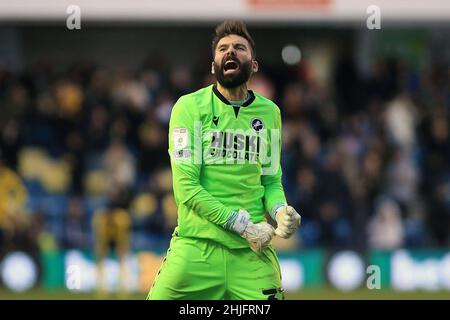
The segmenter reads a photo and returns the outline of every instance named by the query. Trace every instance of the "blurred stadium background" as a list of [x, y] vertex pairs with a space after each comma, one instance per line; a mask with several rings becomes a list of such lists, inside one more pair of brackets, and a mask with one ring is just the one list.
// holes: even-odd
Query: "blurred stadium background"
[[[167, 152], [167, 127], [171, 108], [179, 96], [214, 82], [210, 74], [210, 41], [215, 24], [226, 18], [245, 19], [254, 38], [261, 71], [253, 77], [250, 87], [277, 102], [283, 112], [283, 182], [289, 202], [301, 211], [303, 220], [300, 232], [289, 241], [276, 241], [283, 272], [283, 284], [290, 299], [365, 299], [450, 298], [450, 2], [442, 0], [416, 1], [309, 0], [155, 1], [1, 1], [0, 11], [0, 299], [144, 298], [158, 269], [177, 219]], [[78, 5], [81, 11], [81, 30], [69, 30], [66, 25], [68, 5]], [[367, 6], [374, 4], [381, 8], [381, 30], [367, 29]], [[108, 252], [108, 235], [111, 230], [120, 244]], [[367, 281], [374, 284], [379, 270], [381, 290], [367, 290]]]

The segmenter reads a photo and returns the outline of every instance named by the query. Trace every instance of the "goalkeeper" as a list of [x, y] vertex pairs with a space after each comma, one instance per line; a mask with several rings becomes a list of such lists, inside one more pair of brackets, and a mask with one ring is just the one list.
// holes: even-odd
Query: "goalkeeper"
[[[281, 120], [279, 108], [271, 101], [248, 89], [247, 84], [251, 74], [258, 71], [254, 43], [243, 22], [225, 21], [217, 27], [212, 45], [213, 59], [211, 71], [217, 79], [216, 83], [180, 98], [172, 109], [169, 127], [169, 151], [172, 169], [174, 194], [178, 209], [178, 225], [173, 234], [167, 254], [146, 299], [283, 299], [280, 267], [271, 241], [274, 236], [288, 238], [293, 235], [300, 225], [300, 216], [292, 207], [287, 205], [281, 181], [282, 171], [280, 166], [281, 130]], [[277, 223], [277, 229], [273, 228], [265, 219], [266, 211]]]

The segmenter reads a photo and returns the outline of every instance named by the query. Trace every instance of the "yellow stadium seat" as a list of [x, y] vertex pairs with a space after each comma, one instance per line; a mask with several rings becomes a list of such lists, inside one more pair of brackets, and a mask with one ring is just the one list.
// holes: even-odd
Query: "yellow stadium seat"
[[104, 195], [107, 191], [107, 182], [108, 180], [106, 174], [101, 170], [95, 170], [88, 172], [84, 177], [84, 181], [85, 189], [88, 195], [93, 196]]
[[48, 159], [42, 166], [41, 179], [40, 179], [44, 188], [49, 192], [63, 192], [68, 191], [71, 182], [70, 167], [64, 160], [52, 160]]
[[36, 179], [40, 180], [42, 171], [48, 159], [48, 154], [44, 149], [40, 148], [36, 148], [24, 148], [19, 152], [18, 159], [18, 172], [23, 178], [31, 180]]
[[148, 217], [154, 214], [155, 211], [157, 206], [157, 200], [156, 200], [154, 195], [152, 194], [147, 193], [143, 193], [138, 195], [133, 199], [131, 206], [132, 211], [135, 216], [141, 218]]

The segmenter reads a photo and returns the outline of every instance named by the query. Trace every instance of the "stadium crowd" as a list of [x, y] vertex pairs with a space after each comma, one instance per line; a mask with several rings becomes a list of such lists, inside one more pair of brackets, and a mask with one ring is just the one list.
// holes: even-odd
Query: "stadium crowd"
[[[360, 75], [350, 56], [343, 55], [330, 72], [330, 83], [325, 85], [316, 79], [307, 60], [294, 67], [272, 68], [263, 65], [262, 71], [253, 77], [250, 88], [274, 100], [281, 108], [283, 120], [283, 181], [288, 200], [302, 215], [302, 226], [296, 238], [275, 244], [281, 249], [325, 247], [329, 248], [388, 249], [403, 247], [448, 247], [450, 243], [450, 75], [448, 66], [431, 64], [420, 70], [403, 64], [400, 60], [384, 58], [375, 63], [369, 77]], [[167, 245], [176, 220], [176, 208], [172, 194], [167, 141], [168, 122], [172, 106], [178, 97], [214, 82], [207, 70], [176, 66], [152, 59], [135, 70], [119, 67], [113, 70], [88, 62], [80, 62], [63, 71], [50, 62], [36, 63], [19, 72], [0, 66], [0, 135], [1, 157], [0, 178], [0, 239], [2, 247], [35, 242], [41, 247], [56, 246], [63, 248], [93, 249], [92, 221], [96, 213], [107, 208], [121, 208], [130, 214], [132, 232], [132, 249], [143, 249]]]

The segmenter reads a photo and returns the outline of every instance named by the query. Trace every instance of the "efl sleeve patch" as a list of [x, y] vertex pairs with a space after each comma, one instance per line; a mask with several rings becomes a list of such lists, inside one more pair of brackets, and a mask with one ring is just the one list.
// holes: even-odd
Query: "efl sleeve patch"
[[189, 143], [189, 133], [187, 128], [175, 128], [173, 131], [172, 136], [174, 147], [174, 149], [182, 149], [187, 147]]
[[172, 155], [174, 159], [180, 160], [181, 159], [189, 159], [191, 158], [191, 154], [190, 150], [174, 150]]

